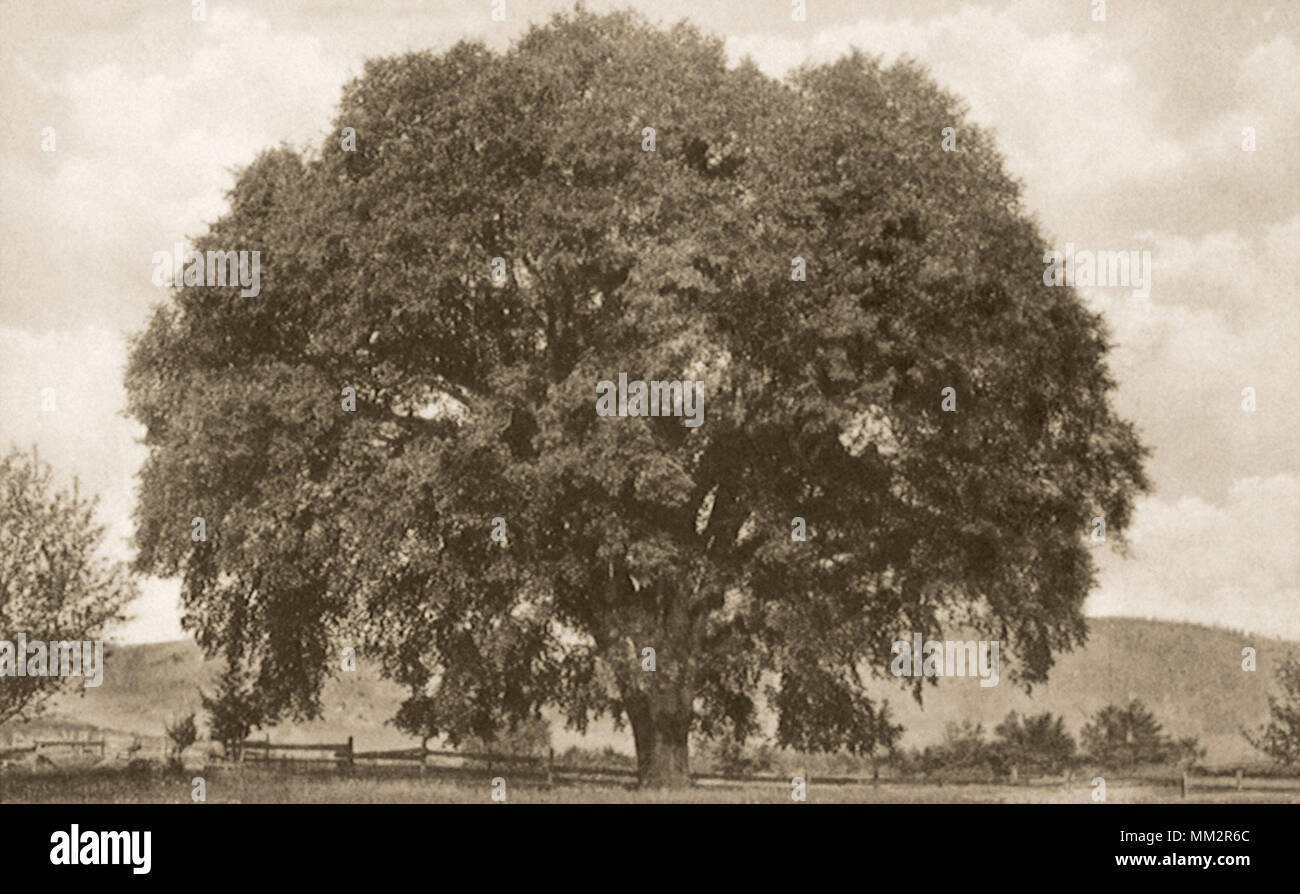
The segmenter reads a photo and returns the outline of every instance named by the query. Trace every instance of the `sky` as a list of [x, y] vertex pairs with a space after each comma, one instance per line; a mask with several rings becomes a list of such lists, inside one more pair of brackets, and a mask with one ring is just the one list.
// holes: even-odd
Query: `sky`
[[[1152, 492], [1139, 501], [1126, 556], [1098, 546], [1099, 579], [1086, 613], [1185, 620], [1300, 640], [1300, 419], [1300, 153], [1300, 4], [1265, 0], [1179, 2], [1112, 0], [1096, 22], [1097, 0], [982, 2], [808, 0], [800, 22], [790, 0], [587, 3], [593, 11], [629, 6], [666, 25], [683, 18], [724, 39], [731, 61], [748, 56], [775, 78], [801, 63], [831, 61], [853, 46], [891, 60], [907, 54], [925, 63], [939, 82], [968, 101], [971, 119], [992, 129], [1047, 241], [1055, 248], [1152, 252], [1151, 294], [1115, 287], [1080, 289], [1110, 325], [1116, 406], [1151, 448]], [[132, 2], [0, 1], [0, 233], [0, 447], [34, 445], [60, 476], [99, 493], [109, 554], [127, 560], [143, 431], [124, 414], [127, 340], [166, 293], [152, 282], [152, 254], [198, 234], [221, 213], [235, 171], [267, 146], [318, 144], [326, 135], [342, 87], [368, 57], [480, 39], [497, 50], [572, 3], [506, 0], [504, 21], [493, 20], [493, 0], [211, 0], [167, 0]], [[178, 582], [150, 579], [113, 639], [136, 643], [180, 638]], [[1254, 388], [1255, 410], [1243, 409], [1245, 388]], [[1254, 129], [1254, 151], [1245, 151], [1245, 128]]]

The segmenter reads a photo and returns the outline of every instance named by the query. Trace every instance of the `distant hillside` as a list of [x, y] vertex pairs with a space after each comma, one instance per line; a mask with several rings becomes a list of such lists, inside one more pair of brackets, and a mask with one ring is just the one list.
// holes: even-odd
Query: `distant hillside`
[[[0, 729], [0, 742], [5, 742], [15, 734], [31, 736], [39, 729], [62, 730], [93, 728], [151, 738], [162, 737], [167, 720], [194, 710], [203, 726], [199, 688], [212, 692], [223, 665], [220, 659], [206, 660], [192, 639], [160, 643], [107, 646], [104, 680], [99, 688], [77, 688], [59, 696], [45, 713], [24, 728], [12, 723]], [[327, 682], [323, 696], [323, 718], [308, 724], [290, 724], [271, 729], [272, 741], [341, 741], [352, 735], [358, 750], [405, 747], [412, 743], [409, 737], [386, 725], [404, 696], [404, 690], [367, 672], [363, 658], [358, 660], [358, 670]]]
[[[1060, 713], [1076, 738], [1087, 716], [1107, 704], [1137, 698], [1149, 705], [1171, 735], [1197, 737], [1208, 749], [1208, 764], [1256, 759], [1260, 756], [1241, 738], [1240, 728], [1256, 726], [1267, 719], [1267, 696], [1278, 691], [1274, 668], [1287, 653], [1300, 654], [1300, 644], [1189, 624], [1122, 618], [1091, 619], [1089, 643], [1082, 650], [1061, 656], [1046, 685], [1035, 688], [1031, 698], [1004, 679], [997, 687], [980, 688], [977, 678], [949, 679], [924, 691], [924, 708], [891, 681], [877, 681], [874, 695], [888, 697], [906, 731], [904, 744], [921, 746], [939, 740], [948, 721], [981, 721], [988, 731], [1010, 711]], [[219, 661], [204, 661], [195, 643], [188, 641], [113, 647], [102, 686], [61, 697], [46, 715], [25, 728], [13, 723], [0, 730], [0, 742], [39, 731], [89, 727], [150, 737], [160, 736], [166, 719], [199, 708], [198, 686], [209, 685], [220, 669]], [[272, 741], [340, 741], [352, 734], [359, 750], [407, 746], [412, 740], [386, 724], [404, 695], [401, 689], [370, 674], [361, 655], [358, 672], [343, 674], [326, 685], [324, 718], [311, 724], [282, 726], [271, 731]], [[582, 737], [552, 725], [557, 750], [575, 744], [631, 751], [630, 732], [617, 732], [605, 721]], [[1258, 672], [1241, 671], [1241, 648], [1250, 645], [1258, 650]]]
[[[945, 723], [967, 719], [983, 723], [988, 732], [1010, 711], [1060, 714], [1076, 739], [1087, 718], [1103, 706], [1136, 698], [1144, 702], [1172, 736], [1196, 736], [1208, 750], [1206, 762], [1212, 764], [1262, 758], [1241, 736], [1241, 727], [1253, 728], [1268, 720], [1267, 696], [1280, 691], [1274, 669], [1287, 654], [1300, 655], [1300, 643], [1265, 638], [1194, 624], [1124, 618], [1090, 618], [1088, 643], [1082, 649], [1059, 656], [1046, 685], [1034, 687], [1032, 697], [1004, 680], [994, 687], [981, 688], [975, 678], [945, 680], [937, 687], [925, 687], [923, 709], [913, 699], [883, 683], [874, 687], [875, 694], [887, 696], [908, 732], [905, 743], [922, 745], [940, 739]], [[1257, 672], [1243, 672], [1241, 650], [1248, 645], [1257, 650]]]

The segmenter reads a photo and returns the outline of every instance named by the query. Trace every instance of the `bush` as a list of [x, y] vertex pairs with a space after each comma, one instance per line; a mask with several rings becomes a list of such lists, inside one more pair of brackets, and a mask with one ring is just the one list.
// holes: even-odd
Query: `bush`
[[762, 743], [751, 745], [731, 734], [727, 734], [712, 740], [707, 740], [701, 744], [696, 755], [700, 771], [735, 776], [755, 775], [772, 772], [776, 764], [776, 753], [770, 744]]
[[1064, 718], [1047, 712], [1038, 715], [1021, 717], [1014, 710], [993, 730], [997, 739], [994, 748], [998, 755], [999, 769], [1007, 773], [1014, 767], [1025, 771], [1054, 774], [1062, 772], [1074, 763], [1077, 746], [1074, 739], [1064, 728]]
[[170, 742], [169, 756], [169, 766], [180, 768], [183, 752], [193, 744], [198, 736], [194, 712], [165, 724], [166, 735]]
[[533, 717], [515, 723], [499, 731], [494, 736], [467, 736], [458, 743], [457, 750], [469, 753], [487, 753], [509, 756], [545, 757], [549, 753], [551, 741], [549, 725], [543, 718]]
[[937, 745], [928, 746], [921, 751], [912, 750], [911, 754], [899, 761], [900, 768], [909, 773], [942, 778], [981, 779], [1006, 772], [1005, 762], [999, 750], [985, 740], [983, 726], [968, 720], [960, 724], [950, 723], [945, 727], [945, 740]]
[[159, 768], [157, 762], [146, 758], [133, 758], [128, 763], [126, 767], [126, 774], [137, 777], [147, 777], [156, 773]]
[[202, 706], [209, 716], [210, 738], [221, 743], [228, 759], [239, 760], [243, 743], [253, 729], [262, 723], [265, 715], [256, 693], [240, 667], [232, 661], [228, 663], [218, 683], [217, 691], [212, 697], [200, 691]]
[[1300, 764], [1300, 663], [1293, 657], [1287, 657], [1280, 666], [1278, 672], [1283, 691], [1283, 697], [1268, 696], [1271, 722], [1254, 734], [1247, 731], [1242, 732], [1252, 746], [1269, 756], [1277, 764], [1288, 767]]
[[633, 756], [620, 752], [608, 745], [599, 751], [575, 746], [571, 746], [556, 758], [557, 764], [564, 767], [583, 768], [591, 768], [636, 769], [636, 761]]
[[1152, 713], [1139, 700], [1133, 700], [1127, 706], [1109, 705], [1094, 714], [1092, 720], [1083, 728], [1081, 736], [1087, 756], [1106, 769], [1130, 769], [1142, 764], [1172, 764], [1193, 765], [1206, 753], [1195, 738], [1186, 738], [1176, 741], [1166, 735]]

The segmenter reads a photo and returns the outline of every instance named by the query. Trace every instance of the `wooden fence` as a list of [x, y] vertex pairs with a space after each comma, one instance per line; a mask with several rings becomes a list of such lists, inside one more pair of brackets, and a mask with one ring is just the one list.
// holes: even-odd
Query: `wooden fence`
[[[302, 761], [332, 761], [344, 767], [354, 767], [357, 761], [413, 763], [423, 771], [430, 768], [429, 759], [447, 759], [485, 763], [489, 770], [499, 767], [531, 769], [551, 780], [557, 775], [613, 777], [636, 779], [636, 770], [629, 768], [569, 766], [556, 764], [553, 749], [545, 756], [524, 756], [485, 752], [471, 752], [430, 749], [427, 744], [410, 748], [360, 752], [354, 750], [354, 737], [349, 737], [346, 743], [296, 744], [273, 744], [268, 737], [263, 740], [245, 740], [242, 745], [244, 761], [256, 763]], [[328, 757], [314, 756], [328, 753]]]
[[[276, 760], [285, 761], [296, 759], [293, 754], [303, 752], [326, 752], [330, 754], [330, 758], [317, 758], [307, 757], [306, 760], [330, 760], [337, 761], [344, 766], [352, 766], [354, 761], [353, 737], [349, 737], [345, 743], [311, 744], [274, 744], [269, 741], [269, 734], [264, 741], [245, 740], [242, 745], [244, 760], [268, 762]], [[273, 752], [285, 752], [282, 756], [276, 756]]]
[[[358, 752], [353, 749], [353, 737], [343, 744], [278, 744], [270, 742], [269, 736], [263, 740], [244, 740], [243, 760], [254, 762], [338, 762], [340, 766], [354, 767], [358, 761], [381, 763], [415, 764], [420, 771], [460, 769], [430, 763], [430, 758], [481, 764], [489, 773], [499, 768], [530, 771], [552, 784], [557, 777], [573, 780], [594, 778], [635, 782], [639, 775], [634, 767], [558, 764], [553, 749], [544, 756], [526, 756], [489, 752], [472, 752], [430, 749], [426, 744], [409, 748]], [[776, 774], [730, 774], [697, 772], [690, 775], [693, 780], [699, 782], [761, 782], [790, 784], [790, 777]], [[815, 775], [819, 784], [846, 785], [869, 785], [894, 782], [913, 782], [917, 780], [883, 780], [873, 777]], [[331, 757], [313, 757], [312, 753], [329, 753]]]
[[0, 759], [31, 754], [40, 755], [43, 750], [51, 748], [73, 748], [79, 751], [86, 752], [97, 751], [101, 760], [106, 755], [106, 741], [101, 738], [96, 740], [84, 739], [44, 740], [35, 740], [29, 745], [0, 749]]
[[[619, 779], [633, 783], [638, 776], [634, 768], [558, 764], [553, 749], [544, 756], [525, 756], [486, 752], [469, 752], [429, 749], [426, 742], [410, 748], [361, 752], [355, 751], [353, 736], [341, 743], [280, 744], [270, 742], [269, 734], [262, 740], [246, 740], [243, 744], [243, 760], [256, 763], [327, 761], [343, 768], [353, 768], [358, 761], [408, 763], [416, 764], [422, 773], [429, 769], [453, 769], [445, 766], [430, 765], [430, 758], [482, 764], [490, 772], [499, 768], [532, 771], [551, 784], [557, 777]], [[1136, 776], [1108, 777], [1108, 781], [1130, 781], [1171, 784], [1179, 787], [1181, 796], [1186, 798], [1195, 781], [1198, 787], [1243, 789], [1243, 770], [1235, 766], [1230, 773], [1182, 774], [1173, 778]], [[106, 738], [95, 739], [57, 739], [35, 740], [26, 745], [0, 748], [0, 759], [40, 754], [47, 749], [70, 748], [82, 753], [97, 752], [101, 760], [106, 756]], [[834, 776], [813, 773], [817, 783], [827, 785], [935, 784], [934, 780], [905, 777], [880, 779], [860, 776]], [[741, 774], [691, 773], [692, 779], [699, 782], [749, 782], [790, 783], [790, 777], [776, 774]], [[1009, 784], [1017, 785], [1017, 778], [1013, 775]], [[139, 750], [137, 745], [124, 755]], [[1035, 784], [1027, 778], [1022, 784]]]
[[[409, 748], [359, 752], [354, 750], [353, 736], [343, 743], [306, 744], [279, 744], [270, 742], [269, 735], [263, 740], [246, 740], [243, 744], [245, 760], [256, 762], [329, 761], [348, 768], [354, 767], [358, 761], [381, 763], [387, 762], [416, 764], [422, 773], [430, 769], [448, 770], [453, 768], [430, 764], [430, 758], [484, 764], [489, 772], [499, 768], [531, 771], [551, 784], [558, 778], [568, 778], [572, 781], [591, 777], [635, 782], [638, 774], [634, 768], [561, 764], [556, 762], [554, 751], [549, 749], [546, 756], [524, 756], [485, 752], [470, 752], [429, 749], [427, 743]], [[1243, 772], [1238, 768], [1232, 775], [1215, 774], [1148, 777], [1115, 777], [1107, 781], [1135, 781], [1179, 786], [1181, 796], [1186, 798], [1196, 779], [1203, 785], [1223, 780], [1240, 791], [1243, 785]], [[885, 778], [862, 776], [843, 776], [814, 773], [815, 781], [822, 785], [890, 785], [935, 784], [934, 780], [907, 777]], [[691, 778], [698, 782], [738, 782], [790, 784], [790, 775], [755, 774], [691, 773]], [[1060, 782], [1056, 778], [1020, 781], [1014, 777], [1009, 780], [988, 780], [1009, 785]], [[311, 752], [328, 754], [328, 757], [311, 757]]]

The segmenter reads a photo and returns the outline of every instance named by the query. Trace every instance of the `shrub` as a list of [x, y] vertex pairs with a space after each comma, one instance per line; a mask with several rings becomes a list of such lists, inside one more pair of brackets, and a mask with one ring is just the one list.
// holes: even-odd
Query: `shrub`
[[906, 772], [928, 776], [968, 778], [983, 778], [1003, 772], [1003, 764], [998, 750], [985, 740], [983, 725], [967, 720], [959, 724], [953, 723], [946, 724], [944, 741], [940, 744], [928, 746], [921, 751], [913, 750], [911, 754], [898, 763]]
[[731, 734], [727, 734], [700, 744], [697, 756], [701, 764], [700, 769], [706, 772], [713, 772], [723, 775], [745, 776], [772, 772], [776, 764], [776, 752], [769, 743], [751, 745]]
[[1073, 763], [1077, 747], [1074, 739], [1064, 728], [1064, 718], [1047, 712], [1038, 715], [1022, 717], [1012, 710], [994, 730], [997, 740], [994, 747], [998, 753], [1001, 769], [1008, 773], [1012, 767], [1035, 772], [1061, 773]]
[[1252, 746], [1269, 756], [1277, 764], [1289, 767], [1300, 763], [1300, 663], [1293, 657], [1287, 657], [1277, 671], [1283, 690], [1283, 698], [1270, 695], [1268, 700], [1271, 721], [1254, 734], [1244, 730], [1243, 733]]
[[264, 716], [261, 703], [242, 670], [233, 662], [229, 662], [219, 681], [217, 692], [211, 696], [200, 692], [202, 704], [209, 717], [210, 738], [221, 743], [227, 758], [231, 760], [240, 760], [243, 743], [253, 729], [263, 722]]
[[599, 751], [575, 746], [571, 746], [556, 758], [557, 764], [564, 767], [583, 768], [613, 768], [636, 769], [636, 761], [633, 756], [620, 752], [608, 745]]
[[177, 719], [165, 724], [165, 732], [170, 743], [169, 756], [169, 766], [180, 767], [183, 752], [196, 742], [198, 736], [194, 712]]
[[1082, 742], [1087, 755], [1104, 767], [1114, 769], [1128, 769], [1141, 764], [1194, 763], [1206, 753], [1194, 737], [1175, 741], [1166, 735], [1152, 713], [1139, 700], [1133, 700], [1127, 706], [1109, 705], [1097, 712], [1082, 731]]
[[542, 717], [532, 717], [507, 726], [493, 735], [473, 736], [465, 736], [458, 744], [458, 750], [469, 753], [487, 753], [512, 756], [544, 757], [549, 753], [551, 741], [549, 725]]

